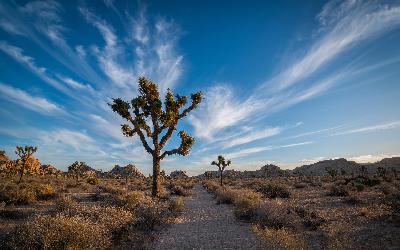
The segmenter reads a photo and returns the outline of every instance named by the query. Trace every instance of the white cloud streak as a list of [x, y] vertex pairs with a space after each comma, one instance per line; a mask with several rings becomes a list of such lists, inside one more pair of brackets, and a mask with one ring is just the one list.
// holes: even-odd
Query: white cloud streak
[[299, 146], [308, 145], [314, 143], [311, 141], [305, 141], [307, 142], [296, 143], [284, 145], [276, 146], [255, 147], [248, 148], [236, 151], [235, 151], [232, 153], [225, 154], [226, 158], [232, 159], [237, 158], [239, 158], [247, 156], [251, 154], [257, 153], [265, 151], [275, 150], [285, 148], [287, 148]]
[[368, 133], [375, 132], [392, 129], [400, 128], [400, 121], [395, 121], [393, 122], [392, 122], [381, 124], [364, 127], [344, 131], [332, 134], [331, 136], [345, 135], [349, 134], [360, 133]]
[[39, 113], [47, 115], [56, 113], [60, 114], [65, 113], [63, 109], [58, 105], [51, 102], [46, 99], [41, 97], [33, 96], [24, 91], [5, 84], [0, 83], [0, 92], [2, 97], [16, 104]]
[[274, 136], [280, 134], [283, 130], [283, 128], [278, 127], [274, 127], [272, 128], [268, 128], [258, 131], [251, 132], [246, 134], [227, 141], [223, 144], [225, 148], [233, 147], [235, 146], [244, 144], [258, 140]]

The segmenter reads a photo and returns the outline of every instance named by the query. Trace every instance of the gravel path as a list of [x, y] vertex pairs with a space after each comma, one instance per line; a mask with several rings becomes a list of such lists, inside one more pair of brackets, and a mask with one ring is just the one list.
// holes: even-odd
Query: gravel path
[[203, 189], [200, 185], [196, 185], [193, 190], [193, 195], [185, 199], [185, 210], [176, 223], [169, 226], [164, 230], [160, 232], [159, 236], [150, 248], [159, 250], [174, 249], [265, 249], [262, 244], [255, 234], [250, 231], [249, 224], [236, 220], [232, 212], [232, 207], [224, 204], [216, 205], [215, 199]]

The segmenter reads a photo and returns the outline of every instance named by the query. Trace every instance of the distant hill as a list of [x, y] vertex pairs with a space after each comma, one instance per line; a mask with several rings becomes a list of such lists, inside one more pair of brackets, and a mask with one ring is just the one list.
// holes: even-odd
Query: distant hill
[[320, 161], [316, 163], [295, 168], [292, 172], [294, 174], [302, 174], [307, 176], [318, 175], [316, 176], [328, 175], [328, 170], [336, 170], [340, 174], [343, 170], [348, 174], [352, 173], [357, 174], [361, 173], [363, 167], [370, 173], [376, 173], [379, 166], [389, 170], [393, 170], [400, 171], [400, 157], [394, 157], [392, 158], [385, 158], [378, 162], [374, 163], [367, 163], [363, 164], [357, 163], [353, 161], [349, 161], [343, 158], [337, 159], [328, 160]]
[[[261, 167], [261, 169], [252, 171], [244, 171], [228, 170], [223, 172], [226, 177], [243, 177], [247, 178], [256, 177], [268, 177], [285, 176], [294, 175], [317, 176], [329, 175], [329, 171], [335, 171], [340, 175], [343, 171], [347, 174], [360, 174], [363, 168], [370, 173], [376, 173], [379, 166], [391, 171], [396, 170], [394, 171], [400, 172], [400, 157], [394, 157], [392, 158], [387, 158], [375, 163], [371, 163], [361, 164], [353, 161], [349, 161], [343, 158], [320, 161], [314, 164], [304, 165], [291, 170], [283, 170], [277, 166], [271, 164]], [[208, 171], [198, 177], [204, 177], [208, 176], [219, 177], [219, 172], [217, 171]]]
[[304, 165], [300, 167], [295, 168], [292, 172], [292, 174], [298, 175], [313, 176], [317, 176], [328, 175], [328, 171], [331, 170], [336, 170], [340, 174], [342, 170], [349, 174], [354, 173], [354, 174], [362, 172], [361, 171], [361, 165], [353, 161], [349, 161], [343, 158], [339, 158], [341, 159], [337, 159], [320, 161], [316, 163], [308, 165]]

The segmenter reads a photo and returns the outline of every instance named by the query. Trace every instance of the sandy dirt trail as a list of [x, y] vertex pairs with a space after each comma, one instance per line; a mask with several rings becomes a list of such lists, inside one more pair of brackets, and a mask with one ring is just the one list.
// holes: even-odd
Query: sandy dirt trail
[[238, 221], [234, 216], [232, 210], [232, 206], [223, 204], [217, 205], [215, 199], [209, 194], [200, 185], [196, 185], [193, 189], [193, 196], [185, 198], [185, 209], [183, 213], [177, 220], [177, 224], [170, 225], [160, 232], [160, 234], [150, 248], [158, 250], [175, 249], [265, 249], [260, 239], [254, 233], [250, 231], [250, 224]]

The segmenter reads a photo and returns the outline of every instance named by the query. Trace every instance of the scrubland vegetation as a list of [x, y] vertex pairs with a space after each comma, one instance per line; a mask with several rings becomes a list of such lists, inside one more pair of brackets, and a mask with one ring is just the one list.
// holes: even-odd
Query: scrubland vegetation
[[96, 176], [95, 173], [81, 174], [71, 168], [70, 173], [61, 174], [57, 176], [41, 175], [32, 172], [24, 177], [23, 181], [19, 183], [19, 176], [2, 170], [0, 189], [0, 243], [1, 249], [107, 249], [122, 248], [141, 249], [146, 248], [153, 238], [154, 229], [165, 223], [171, 222], [184, 209], [184, 201], [180, 196], [189, 196], [194, 183], [189, 180], [162, 178], [162, 190], [158, 198], [151, 197], [151, 179], [147, 178], [136, 179], [117, 176], [107, 178]]
[[253, 231], [265, 240], [268, 248], [276, 249], [397, 249], [400, 245], [400, 211], [400, 178], [394, 175], [365, 174], [358, 176], [300, 176], [265, 178], [225, 178], [224, 185], [220, 186], [218, 178], [209, 178], [203, 181], [203, 185], [209, 193], [214, 195], [217, 203], [232, 204], [234, 213], [237, 219], [251, 222]]

